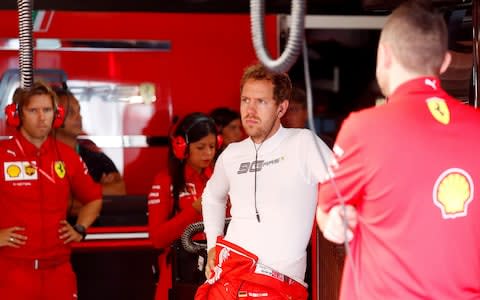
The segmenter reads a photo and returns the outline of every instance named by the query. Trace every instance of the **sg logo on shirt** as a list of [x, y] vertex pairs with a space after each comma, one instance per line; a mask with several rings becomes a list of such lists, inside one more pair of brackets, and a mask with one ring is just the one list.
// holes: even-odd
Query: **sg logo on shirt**
[[258, 172], [262, 170], [264, 160], [261, 160], [259, 161], [245, 162], [240, 164], [240, 166], [237, 172], [237, 174], [243, 174], [249, 172], [253, 172], [257, 171]]

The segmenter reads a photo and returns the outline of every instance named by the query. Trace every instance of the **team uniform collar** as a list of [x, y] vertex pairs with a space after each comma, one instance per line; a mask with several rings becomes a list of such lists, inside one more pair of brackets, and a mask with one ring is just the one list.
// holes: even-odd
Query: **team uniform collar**
[[22, 133], [19, 130], [14, 133], [13, 137], [19, 149], [22, 154], [27, 156], [40, 154], [41, 155], [47, 153], [47, 149], [49, 149], [51, 142], [52, 144], [51, 138], [52, 137], [48, 136], [44, 143], [38, 148], [24, 137]]
[[388, 99], [389, 102], [396, 101], [402, 99], [404, 100], [409, 99], [408, 94], [422, 93], [435, 94], [441, 94], [445, 93], [440, 85], [440, 78], [432, 76], [428, 76], [426, 77], [420, 77], [406, 82], [397, 87], [397, 88]]
[[201, 173], [199, 173], [188, 164], [185, 164], [185, 170], [184, 168], [185, 174], [185, 178], [192, 178], [209, 179], [211, 176], [213, 172], [212, 167], [210, 166], [206, 167], [208, 168], [203, 169]]
[[259, 153], [261, 152], [266, 153], [264, 152], [269, 152], [277, 148], [277, 147], [287, 134], [287, 130], [281, 125], [280, 125], [279, 129], [270, 137], [260, 144], [255, 144], [254, 142], [255, 147], [258, 149]]

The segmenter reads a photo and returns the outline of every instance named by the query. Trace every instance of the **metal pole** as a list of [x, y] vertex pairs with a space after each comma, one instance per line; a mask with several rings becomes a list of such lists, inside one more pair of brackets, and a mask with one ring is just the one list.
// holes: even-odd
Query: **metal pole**
[[472, 29], [473, 38], [472, 36], [473, 52], [472, 80], [473, 93], [471, 93], [471, 97], [470, 102], [474, 107], [478, 108], [479, 105], [480, 80], [478, 70], [479, 72], [479, 63], [480, 59], [479, 54], [479, 39], [480, 11], [480, 7], [479, 0], [474, 0], [472, 6], [472, 20], [473, 24]]
[[33, 5], [32, 0], [17, 0], [19, 21], [19, 58], [20, 80], [20, 88], [30, 88], [33, 84], [33, 26], [32, 13]]

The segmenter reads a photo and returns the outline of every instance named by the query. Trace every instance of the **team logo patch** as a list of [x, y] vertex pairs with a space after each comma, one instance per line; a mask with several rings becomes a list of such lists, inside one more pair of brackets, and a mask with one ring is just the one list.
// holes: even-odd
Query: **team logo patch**
[[31, 180], [35, 180], [39, 178], [38, 177], [37, 169], [31, 162], [23, 161], [17, 161], [13, 162], [4, 162], [4, 175], [5, 181]]
[[59, 178], [63, 179], [65, 177], [66, 171], [64, 163], [61, 161], [56, 161], [54, 164], [54, 168], [55, 172]]
[[21, 174], [21, 169], [18, 165], [12, 164], [13, 165], [9, 165], [6, 170], [7, 174], [10, 178], [16, 178], [20, 176]]
[[428, 98], [426, 101], [428, 108], [433, 117], [439, 122], [445, 125], [449, 124], [450, 120], [450, 113], [447, 104], [446, 104], [444, 99], [439, 98], [435, 97], [431, 97], [433, 98]]
[[474, 185], [471, 177], [465, 170], [457, 168], [452, 168], [443, 172], [436, 181], [433, 191], [433, 202], [441, 211], [443, 219], [453, 219], [459, 217], [465, 217], [468, 213], [468, 204], [472, 201], [474, 192]]

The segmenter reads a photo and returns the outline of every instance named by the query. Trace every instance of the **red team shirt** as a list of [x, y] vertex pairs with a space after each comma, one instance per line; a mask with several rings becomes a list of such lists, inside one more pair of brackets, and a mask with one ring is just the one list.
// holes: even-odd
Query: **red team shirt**
[[[475, 187], [479, 187], [480, 173], [479, 155], [480, 143], [480, 113], [473, 108], [450, 97], [439, 87], [439, 78], [424, 78], [409, 81], [397, 88], [386, 105], [351, 114], [345, 121], [339, 134], [334, 149], [337, 161], [332, 164], [336, 183], [346, 203], [354, 205], [359, 212], [359, 222], [351, 244], [351, 255], [347, 257], [341, 291], [341, 299], [480, 299], [480, 208]], [[331, 185], [328, 181], [319, 187], [319, 206], [325, 211], [340, 203]]]
[[70, 255], [70, 244], [65, 245], [59, 237], [60, 221], [65, 220], [71, 191], [83, 204], [94, 200], [101, 199], [101, 187], [93, 181], [80, 157], [68, 146], [49, 137], [38, 149], [17, 132], [12, 139], [0, 142], [0, 161], [3, 165], [0, 180], [0, 210], [2, 214], [0, 221], [0, 229], [15, 226], [25, 227], [25, 231], [17, 232], [26, 235], [28, 239], [25, 245], [18, 248], [0, 247], [0, 258], [44, 259]]
[[148, 196], [149, 228], [150, 239], [156, 248], [163, 248], [164, 250], [159, 256], [160, 279], [157, 286], [156, 299], [167, 299], [168, 295], [168, 290], [171, 286], [171, 266], [167, 262], [169, 247], [175, 240], [179, 239], [188, 225], [202, 220], [202, 216], [191, 207], [193, 202], [202, 195], [205, 186], [212, 173], [212, 168], [205, 168], [200, 174], [188, 165], [185, 165], [185, 180], [187, 189], [180, 193], [179, 202], [180, 211], [170, 218], [173, 206], [173, 197], [171, 191], [171, 178], [166, 170], [158, 174], [155, 178], [150, 192]]

